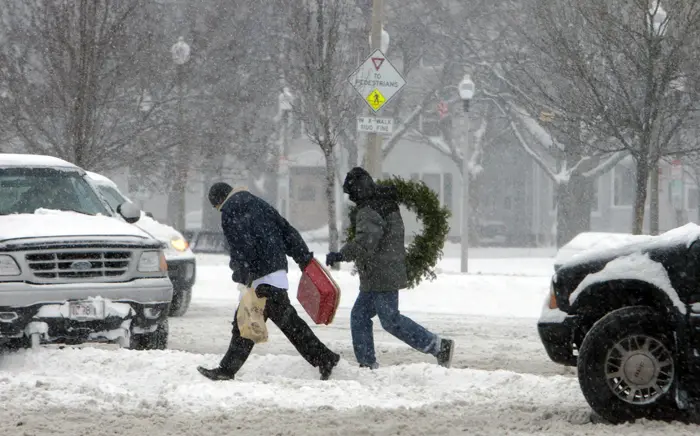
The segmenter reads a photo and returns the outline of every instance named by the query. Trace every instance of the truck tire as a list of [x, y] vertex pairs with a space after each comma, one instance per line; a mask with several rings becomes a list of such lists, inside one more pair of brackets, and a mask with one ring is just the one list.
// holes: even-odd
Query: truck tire
[[643, 418], [664, 419], [677, 412], [673, 396], [676, 368], [672, 330], [666, 319], [653, 309], [646, 306], [631, 306], [612, 311], [596, 322], [586, 335], [580, 347], [577, 366], [579, 383], [583, 394], [593, 411], [609, 422], [614, 424], [632, 421]]
[[190, 288], [181, 289], [174, 291], [173, 297], [170, 306], [169, 312], [169, 316], [176, 317], [182, 316], [187, 312], [191, 302], [192, 296], [192, 287], [188, 287]]
[[135, 334], [131, 336], [130, 341], [129, 348], [133, 350], [163, 350], [167, 348], [169, 332], [169, 326], [168, 321], [166, 318], [153, 333]]

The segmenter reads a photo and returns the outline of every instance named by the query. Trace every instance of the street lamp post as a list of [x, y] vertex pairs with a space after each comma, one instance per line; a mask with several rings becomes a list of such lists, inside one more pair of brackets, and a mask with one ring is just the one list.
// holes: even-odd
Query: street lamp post
[[463, 103], [463, 116], [461, 119], [462, 132], [461, 136], [462, 156], [462, 191], [461, 224], [461, 273], [468, 273], [468, 260], [470, 211], [469, 176], [469, 114], [470, 103], [475, 91], [475, 85], [468, 73], [460, 83], [458, 87], [459, 95]]
[[184, 124], [184, 115], [183, 111], [184, 95], [184, 65], [190, 60], [190, 48], [181, 35], [171, 49], [172, 58], [176, 68], [178, 91], [178, 127], [180, 131], [175, 165], [176, 173], [172, 179], [173, 186], [168, 201], [168, 215], [173, 221], [174, 227], [181, 231], [185, 229], [185, 217], [186, 199], [185, 194], [188, 172], [187, 152], [186, 131]]
[[277, 177], [278, 177], [277, 196], [277, 209], [283, 216], [288, 217], [287, 209], [288, 209], [289, 170], [287, 158], [288, 151], [289, 131], [289, 117], [292, 110], [292, 105], [294, 96], [288, 87], [284, 87], [278, 98], [278, 113], [280, 121], [279, 140], [279, 155]]
[[[655, 235], [659, 233], [660, 222], [659, 211], [659, 159], [656, 153], [652, 153], [652, 158], [650, 176], [650, 185], [651, 189], [650, 196], [650, 201], [649, 226], [650, 234]], [[652, 35], [653, 52], [659, 55], [661, 48], [661, 44], [667, 29], [667, 13], [658, 1], [654, 0], [648, 11], [648, 17], [647, 17]], [[653, 128], [657, 129], [659, 127], [654, 123]], [[656, 137], [656, 134], [651, 137]]]
[[[388, 50], [390, 38], [388, 33], [382, 28], [383, 4], [383, 0], [373, 0], [372, 17], [372, 25], [370, 37], [371, 49], [376, 50], [378, 49], [384, 52]], [[365, 160], [367, 170], [374, 179], [380, 178], [382, 174], [382, 137], [376, 132], [367, 134], [367, 142]], [[371, 117], [372, 112], [368, 110]]]

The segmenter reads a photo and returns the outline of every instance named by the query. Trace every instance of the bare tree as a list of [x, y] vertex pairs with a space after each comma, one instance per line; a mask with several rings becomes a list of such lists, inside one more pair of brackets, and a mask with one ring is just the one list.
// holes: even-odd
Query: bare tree
[[[3, 119], [2, 128], [7, 134], [14, 135], [23, 148], [32, 152], [59, 156], [89, 169], [102, 169], [153, 157], [169, 147], [173, 139], [168, 133], [172, 120], [166, 115], [172, 83], [153, 79], [157, 74], [156, 63], [150, 57], [155, 45], [153, 29], [158, 27], [158, 4], [129, 0], [121, 2], [97, 1], [57, 1], [29, 0], [20, 2], [2, 2], [0, 9], [2, 47], [0, 51], [0, 84], [4, 90], [0, 103], [0, 113]], [[145, 137], [150, 139], [144, 143], [138, 141]]]
[[652, 175], [651, 232], [658, 231], [658, 161], [664, 156], [688, 152], [697, 148], [697, 144], [681, 138], [698, 106], [697, 95], [700, 76], [697, 61], [697, 52], [700, 39], [700, 4], [691, 0], [667, 0], [660, 4], [656, 1], [548, 0], [535, 0], [534, 5], [523, 6], [522, 14], [527, 20], [518, 24], [519, 36], [528, 42], [528, 50], [523, 50], [509, 72], [521, 84], [537, 94], [531, 103], [550, 110], [568, 126], [558, 129], [558, 134], [575, 144], [583, 143], [581, 136], [587, 136], [586, 145], [604, 152], [626, 151], [633, 156], [637, 164], [634, 208], [633, 233], [642, 233], [648, 181]]
[[298, 0], [289, 5], [288, 35], [289, 69], [286, 76], [292, 88], [299, 97], [293, 105], [293, 112], [304, 124], [306, 133], [312, 142], [320, 147], [325, 157], [326, 165], [326, 195], [328, 207], [329, 238], [329, 250], [337, 252], [339, 240], [336, 213], [335, 188], [336, 174], [335, 152], [342, 126], [347, 122], [347, 118], [354, 118], [356, 97], [352, 95], [346, 80], [354, 65], [352, 51], [344, 42], [354, 30], [348, 26], [352, 21], [351, 13], [353, 9], [347, 0]]
[[[179, 19], [173, 17], [171, 27], [165, 30], [164, 35], [169, 45], [175, 42], [178, 35], [183, 35], [191, 50], [191, 60], [178, 69], [169, 58], [165, 69], [172, 77], [176, 73], [181, 75], [179, 82], [183, 88], [180, 123], [177, 128], [179, 143], [179, 157], [173, 153], [173, 160], [179, 165], [169, 165], [166, 172], [173, 212], [169, 214], [175, 223], [184, 219], [184, 195], [191, 182], [201, 182], [206, 187], [225, 177], [245, 177], [245, 169], [258, 167], [262, 163], [267, 164], [271, 132], [269, 123], [276, 96], [268, 84], [275, 80], [275, 44], [266, 37], [266, 29], [259, 26], [260, 18], [270, 16], [271, 8], [266, 3], [237, 0], [207, 0], [194, 4], [179, 4]], [[202, 225], [205, 230], [218, 227], [217, 215], [203, 195], [202, 200]], [[204, 175], [198, 180], [189, 180], [189, 174], [195, 171]]]

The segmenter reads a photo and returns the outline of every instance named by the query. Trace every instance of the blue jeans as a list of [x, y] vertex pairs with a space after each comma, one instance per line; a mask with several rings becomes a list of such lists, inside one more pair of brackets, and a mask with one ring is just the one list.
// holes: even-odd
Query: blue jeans
[[438, 347], [438, 337], [399, 312], [398, 290], [391, 292], [360, 292], [351, 311], [351, 332], [354, 351], [357, 361], [362, 365], [370, 365], [376, 363], [373, 333], [373, 325], [372, 318], [377, 315], [382, 326], [386, 331], [415, 349], [427, 354], [436, 354]]

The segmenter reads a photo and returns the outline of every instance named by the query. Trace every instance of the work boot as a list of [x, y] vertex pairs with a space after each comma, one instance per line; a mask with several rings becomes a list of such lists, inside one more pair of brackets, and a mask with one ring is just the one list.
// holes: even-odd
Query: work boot
[[234, 380], [235, 374], [229, 371], [219, 367], [211, 369], [203, 368], [205, 367], [198, 366], [197, 369], [201, 374], [211, 380], [215, 381], [219, 381]]
[[373, 363], [368, 365], [366, 364], [360, 364], [360, 368], [369, 368], [370, 370], [374, 370], [379, 368], [379, 364], [376, 362]]
[[440, 346], [436, 356], [439, 365], [448, 368], [451, 366], [452, 359], [454, 351], [454, 341], [450, 339], [441, 339]]
[[321, 375], [321, 380], [328, 380], [330, 377], [334, 368], [338, 363], [340, 359], [340, 356], [336, 354], [331, 360], [319, 366], [319, 371]]

